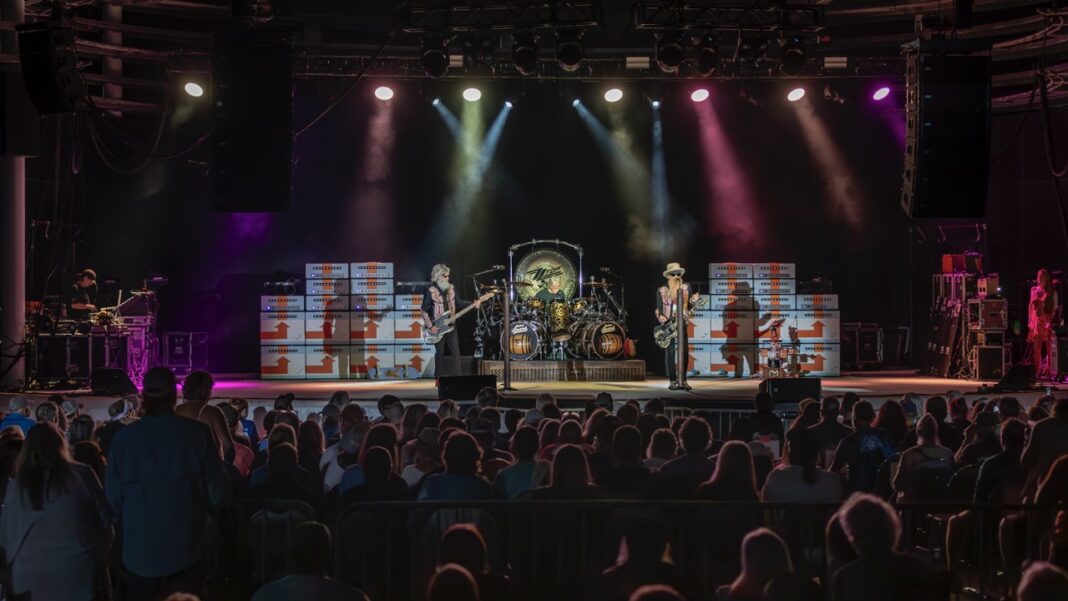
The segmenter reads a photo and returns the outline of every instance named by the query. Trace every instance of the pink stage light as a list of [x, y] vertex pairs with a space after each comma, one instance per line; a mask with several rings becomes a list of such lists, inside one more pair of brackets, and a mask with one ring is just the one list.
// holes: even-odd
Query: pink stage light
[[802, 99], [805, 95], [805, 89], [800, 87], [792, 89], [788, 94], [787, 99], [791, 102], [796, 102]]
[[889, 87], [884, 86], [879, 88], [873, 93], [872, 98], [876, 101], [880, 101], [888, 97], [891, 91]]
[[694, 102], [702, 102], [708, 99], [710, 95], [708, 90], [703, 88], [695, 90], [691, 93], [691, 100]]

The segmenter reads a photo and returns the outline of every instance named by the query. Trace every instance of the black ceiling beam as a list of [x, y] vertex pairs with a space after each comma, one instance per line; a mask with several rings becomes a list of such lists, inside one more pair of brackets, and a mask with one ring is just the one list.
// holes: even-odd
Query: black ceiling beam
[[524, 2], [478, 5], [443, 5], [438, 2], [425, 6], [406, 3], [399, 7], [396, 14], [396, 28], [407, 33], [504, 31], [527, 30], [549, 27], [585, 28], [598, 26], [601, 22], [596, 2], [557, 1], [553, 2]]
[[771, 31], [785, 30], [805, 32], [817, 32], [823, 29], [823, 8], [809, 4], [800, 5], [787, 2], [773, 5], [742, 5], [666, 2], [639, 2], [634, 5], [633, 11], [635, 28], [658, 30], [672, 29], [683, 30], [691, 29], [710, 30]]

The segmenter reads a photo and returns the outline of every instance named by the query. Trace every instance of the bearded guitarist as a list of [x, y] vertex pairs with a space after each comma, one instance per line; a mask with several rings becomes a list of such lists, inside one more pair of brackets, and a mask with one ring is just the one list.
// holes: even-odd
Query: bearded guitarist
[[[473, 304], [477, 307], [481, 302], [468, 303], [457, 298], [455, 287], [450, 283], [450, 268], [443, 264], [437, 264], [431, 270], [431, 284], [424, 293], [421, 309], [424, 327], [436, 335], [438, 329], [433, 322], [447, 312], [456, 316], [457, 309]], [[453, 329], [444, 335], [435, 345], [435, 377], [460, 374], [460, 350], [457, 330]], [[447, 373], [443, 370], [446, 345], [451, 355], [450, 368]]]
[[[674, 320], [680, 311], [685, 315], [691, 302], [689, 285], [681, 281], [685, 271], [678, 262], [673, 262], [668, 264], [662, 275], [667, 280], [666, 285], [659, 287], [657, 291], [656, 317], [659, 324], [665, 324], [670, 320]], [[665, 349], [665, 362], [667, 374], [670, 381], [669, 390], [685, 389], [686, 370], [688, 363], [688, 348], [685, 329], [682, 330], [671, 341]], [[678, 353], [678, 344], [682, 344], [684, 351], [682, 365], [677, 365]], [[683, 307], [677, 307], [678, 295], [680, 288], [683, 292]], [[678, 369], [682, 369], [682, 379], [677, 378]]]

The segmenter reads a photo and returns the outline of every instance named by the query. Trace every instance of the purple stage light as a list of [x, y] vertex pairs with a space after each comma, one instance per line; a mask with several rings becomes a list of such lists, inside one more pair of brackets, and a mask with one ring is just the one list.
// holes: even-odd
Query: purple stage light
[[889, 87], [885, 86], [879, 88], [873, 93], [872, 98], [876, 101], [880, 101], [888, 97], [891, 91]]
[[703, 88], [695, 90], [691, 93], [691, 100], [694, 102], [702, 102], [708, 99], [710, 94], [708, 90]]

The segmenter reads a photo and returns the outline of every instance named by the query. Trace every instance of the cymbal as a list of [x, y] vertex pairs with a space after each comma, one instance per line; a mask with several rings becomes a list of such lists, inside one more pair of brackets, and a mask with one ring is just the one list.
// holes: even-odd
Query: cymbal
[[583, 282], [583, 287], [599, 287], [604, 288], [613, 287], [615, 283], [605, 282], [598, 282], [594, 281], [592, 282]]
[[521, 287], [532, 287], [533, 285], [532, 283], [523, 281], [506, 281], [505, 284]]

